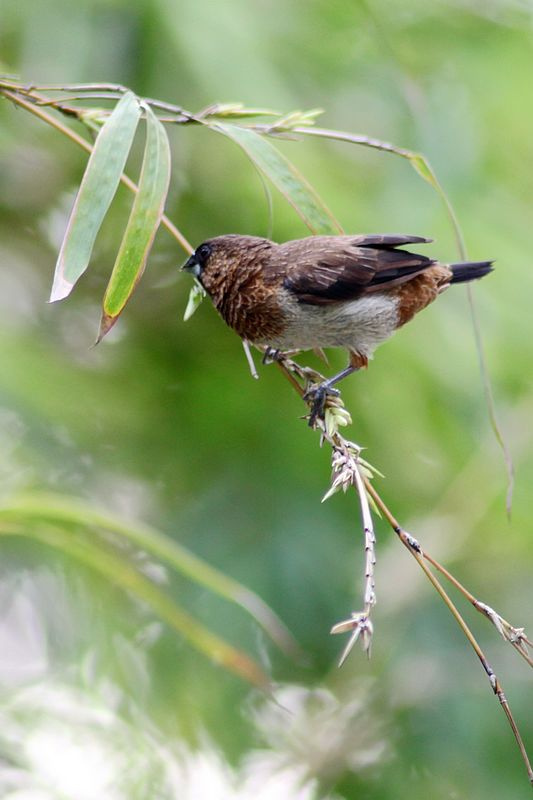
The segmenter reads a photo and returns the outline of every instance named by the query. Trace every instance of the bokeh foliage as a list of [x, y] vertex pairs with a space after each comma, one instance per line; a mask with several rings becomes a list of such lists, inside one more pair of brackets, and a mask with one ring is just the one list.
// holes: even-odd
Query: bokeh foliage
[[[298, 667], [268, 647], [274, 678], [346, 692], [352, 680], [375, 680], [366, 698], [390, 746], [389, 758], [363, 772], [341, 771], [336, 790], [342, 798], [526, 796], [528, 789], [512, 739], [461, 636], [383, 524], [378, 532], [376, 639], [370, 664], [358, 654], [336, 675], [337, 642], [326, 635], [331, 624], [351, 609], [360, 578], [359, 530], [355, 500], [340, 495], [319, 506], [329, 478], [328, 458], [299, 418], [302, 406], [273, 368], [262, 368], [259, 383], [250, 379], [239, 342], [205, 302], [188, 324], [181, 321], [190, 282], [175, 269], [185, 257], [161, 230], [140, 287], [120, 322], [98, 348], [91, 348], [97, 332], [99, 305], [116, 254], [118, 225], [126, 224], [130, 198], [121, 191], [97, 243], [94, 266], [64, 305], [46, 305], [59, 243], [86, 157], [51, 131], [3, 104], [0, 110], [1, 238], [0, 390], [3, 494], [34, 489], [60, 492], [133, 519], [149, 522], [263, 596], [296, 634], [312, 660]], [[4, 0], [0, 9], [0, 49], [6, 70], [34, 82], [113, 81], [196, 110], [214, 100], [286, 109], [325, 107], [324, 124], [385, 139], [427, 155], [456, 207], [472, 258], [495, 258], [496, 272], [475, 290], [500, 417], [514, 456], [518, 476], [511, 524], [504, 517], [505, 476], [498, 448], [487, 422], [467, 305], [461, 289], [450, 292], [382, 349], [366, 374], [355, 376], [342, 392], [354, 419], [353, 435], [387, 477], [379, 488], [403, 523], [485, 600], [517, 623], [528, 624], [531, 607], [531, 412], [533, 343], [529, 305], [533, 279], [529, 263], [531, 198], [531, 15], [517, 3], [321, 2], [298, 4], [151, 0], [136, 3], [53, 0], [38, 19], [33, 2]], [[93, 654], [96, 675], [119, 684], [161, 730], [194, 742], [203, 729], [234, 762], [249, 749], [248, 688], [198, 655], [165, 628], [141, 641], [138, 632], [153, 623], [149, 609], [136, 605], [108, 581], [36, 543], [5, 540], [2, 550], [4, 587], [47, 569], [65, 584], [71, 615], [54, 602], [60, 592], [46, 594], [39, 606], [48, 643], [45, 671], [65, 671]], [[312, 183], [347, 231], [406, 231], [436, 238], [427, 251], [450, 261], [457, 257], [452, 232], [436, 195], [405, 163], [388, 155], [320, 141], [279, 144]], [[172, 129], [173, 173], [167, 213], [194, 244], [220, 232], [269, 234], [269, 212], [257, 174], [232, 143], [201, 129]], [[265, 662], [266, 643], [245, 614], [189, 582], [173, 577], [169, 587], [178, 601], [220, 634]], [[527, 740], [532, 740], [525, 667], [480, 619], [473, 624], [505, 682]], [[301, 220], [274, 196], [273, 236], [279, 240], [307, 235]], [[342, 354], [331, 354], [332, 368], [342, 365]], [[6, 610], [14, 592], [2, 591]]]

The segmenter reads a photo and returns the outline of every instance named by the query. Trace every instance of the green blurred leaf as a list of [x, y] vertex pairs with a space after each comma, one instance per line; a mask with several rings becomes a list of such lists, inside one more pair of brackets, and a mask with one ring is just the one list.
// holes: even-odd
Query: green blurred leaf
[[4, 500], [0, 505], [0, 520], [16, 521], [23, 520], [25, 524], [37, 524], [45, 522], [82, 528], [91, 528], [94, 532], [104, 530], [114, 534], [160, 559], [190, 579], [222, 597], [239, 605], [255, 619], [282, 651], [293, 657], [302, 657], [301, 649], [287, 628], [267, 604], [253, 591], [209, 564], [160, 531], [138, 522], [126, 521], [110, 512], [98, 510], [87, 504], [65, 496], [40, 493], [34, 493], [19, 496], [10, 500]]
[[32, 518], [26, 519], [22, 510], [14, 523], [4, 519], [0, 512], [0, 535], [29, 537], [58, 549], [88, 566], [151, 607], [156, 614], [181, 635], [193, 646], [209, 658], [253, 685], [263, 688], [269, 687], [269, 679], [263, 671], [247, 654], [231, 645], [203, 625], [186, 612], [166, 593], [149, 580], [135, 564], [131, 563], [122, 549], [118, 554], [109, 544], [100, 540], [96, 543], [80, 532], [70, 529], [66, 530], [56, 524], [47, 523], [45, 519]]
[[230, 138], [242, 148], [255, 165], [276, 187], [296, 210], [313, 234], [337, 234], [343, 232], [340, 225], [314, 190], [286, 157], [261, 135], [247, 128], [217, 122], [209, 127]]
[[169, 186], [171, 167], [170, 148], [166, 131], [147, 104], [144, 105], [147, 129], [145, 149], [138, 188], [128, 222], [105, 294], [98, 341], [102, 339], [115, 323], [134, 290], [144, 271], [147, 259], [162, 217]]
[[127, 92], [120, 100], [98, 134], [81, 183], [69, 220], [56, 265], [50, 301], [54, 302], [68, 296], [75, 283], [87, 268], [96, 237], [106, 213], [115, 194], [131, 147], [140, 115], [139, 101], [133, 93]]

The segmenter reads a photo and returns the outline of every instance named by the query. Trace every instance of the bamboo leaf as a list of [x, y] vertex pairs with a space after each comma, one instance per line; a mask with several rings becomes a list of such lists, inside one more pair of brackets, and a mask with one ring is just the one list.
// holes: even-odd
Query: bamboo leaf
[[294, 638], [274, 612], [259, 596], [242, 584], [218, 570], [158, 530], [138, 522], [126, 521], [120, 517], [65, 496], [33, 493], [0, 502], [0, 521], [16, 522], [23, 520], [27, 523], [49, 522], [59, 526], [68, 525], [77, 528], [89, 528], [93, 531], [107, 531], [144, 550], [167, 564], [191, 580], [205, 587], [214, 593], [240, 606], [255, 619], [282, 651], [294, 658], [301, 658], [302, 652]]
[[261, 135], [247, 128], [218, 122], [209, 126], [213, 130], [220, 132], [234, 141], [242, 148], [255, 165], [276, 187], [296, 210], [313, 234], [337, 234], [343, 232], [340, 225], [315, 191], [287, 158], [273, 145]]
[[102, 339], [115, 323], [134, 290], [144, 271], [147, 259], [162, 217], [169, 186], [171, 161], [168, 138], [163, 126], [156, 117], [148, 105], [144, 105], [147, 129], [145, 149], [138, 188], [127, 225], [104, 297], [103, 308], [98, 341]]
[[131, 147], [140, 115], [140, 106], [138, 100], [133, 93], [127, 92], [120, 100], [111, 114], [100, 130], [90, 157], [71, 213], [56, 265], [50, 301], [53, 302], [67, 297], [75, 283], [87, 268], [96, 237], [106, 213], [115, 194]]
[[407, 157], [411, 164], [419, 175], [438, 191], [442, 195], [442, 190], [430, 165], [426, 158], [422, 154], [413, 153], [407, 156]]
[[60, 550], [86, 565], [151, 607], [155, 613], [194, 647], [209, 658], [253, 685], [265, 689], [270, 685], [268, 677], [253, 659], [215, 634], [182, 609], [170, 596], [155, 585], [133, 564], [128, 561], [123, 553], [117, 554], [109, 547], [100, 542], [97, 546], [84, 535], [75, 534], [56, 525], [37, 520], [31, 525], [21, 516], [15, 524], [0, 520], [0, 535], [30, 537]]
[[199, 282], [196, 281], [190, 291], [188, 300], [183, 318], [184, 321], [188, 321], [193, 315], [202, 302], [206, 295], [205, 291]]

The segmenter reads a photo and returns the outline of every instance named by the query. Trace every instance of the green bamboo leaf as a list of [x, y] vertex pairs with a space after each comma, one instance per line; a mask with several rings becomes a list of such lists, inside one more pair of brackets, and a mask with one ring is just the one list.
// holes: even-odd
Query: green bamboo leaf
[[411, 164], [419, 175], [431, 185], [439, 191], [439, 194], [442, 191], [440, 185], [437, 181], [436, 177], [426, 158], [420, 154], [413, 153], [408, 155], [407, 157]]
[[62, 551], [89, 567], [151, 607], [158, 616], [182, 636], [194, 647], [209, 658], [253, 685], [265, 689], [269, 687], [269, 679], [257, 663], [245, 653], [215, 634], [182, 609], [170, 596], [155, 585], [133, 564], [128, 561], [124, 553], [117, 553], [101, 542], [97, 546], [84, 535], [39, 520], [27, 521], [22, 514], [16, 523], [0, 519], [0, 535], [29, 537]]
[[100, 329], [97, 341], [101, 340], [116, 322], [140, 279], [145, 268], [146, 262], [162, 217], [169, 186], [171, 161], [168, 138], [163, 126], [148, 105], [143, 105], [146, 115], [146, 141], [138, 189], [134, 201], [128, 222], [104, 297]]
[[218, 122], [209, 126], [214, 130], [226, 135], [241, 147], [259, 170], [270, 180], [296, 210], [313, 234], [337, 234], [343, 232], [340, 225], [314, 190], [286, 157], [282, 154], [264, 137], [248, 128]]
[[254, 592], [209, 564], [160, 531], [138, 522], [125, 521], [120, 517], [65, 496], [33, 493], [0, 502], [0, 524], [5, 521], [16, 522], [24, 519], [25, 523], [51, 522], [56, 525], [68, 525], [77, 528], [90, 528], [95, 531], [106, 531], [116, 535], [151, 554], [192, 580], [218, 595], [240, 606], [255, 619], [282, 651], [294, 658], [302, 658], [302, 650], [284, 624], [269, 606]]
[[140, 106], [138, 100], [133, 93], [127, 92], [120, 100], [98, 134], [81, 183], [69, 220], [56, 265], [50, 301], [54, 302], [68, 296], [75, 283], [87, 268], [96, 237], [106, 213], [115, 194], [130, 150], [140, 115]]

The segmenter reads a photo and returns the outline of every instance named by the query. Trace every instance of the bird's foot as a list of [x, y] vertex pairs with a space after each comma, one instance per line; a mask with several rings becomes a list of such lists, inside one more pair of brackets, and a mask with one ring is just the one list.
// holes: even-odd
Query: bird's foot
[[330, 385], [328, 381], [323, 381], [322, 383], [312, 384], [307, 388], [302, 398], [310, 405], [309, 426], [315, 428], [317, 419], [320, 419], [324, 421], [326, 404], [328, 396], [333, 397], [339, 397], [340, 392]]
[[279, 360], [281, 354], [281, 350], [271, 347], [267, 346], [264, 351], [263, 355], [262, 360], [263, 365], [267, 365]]

